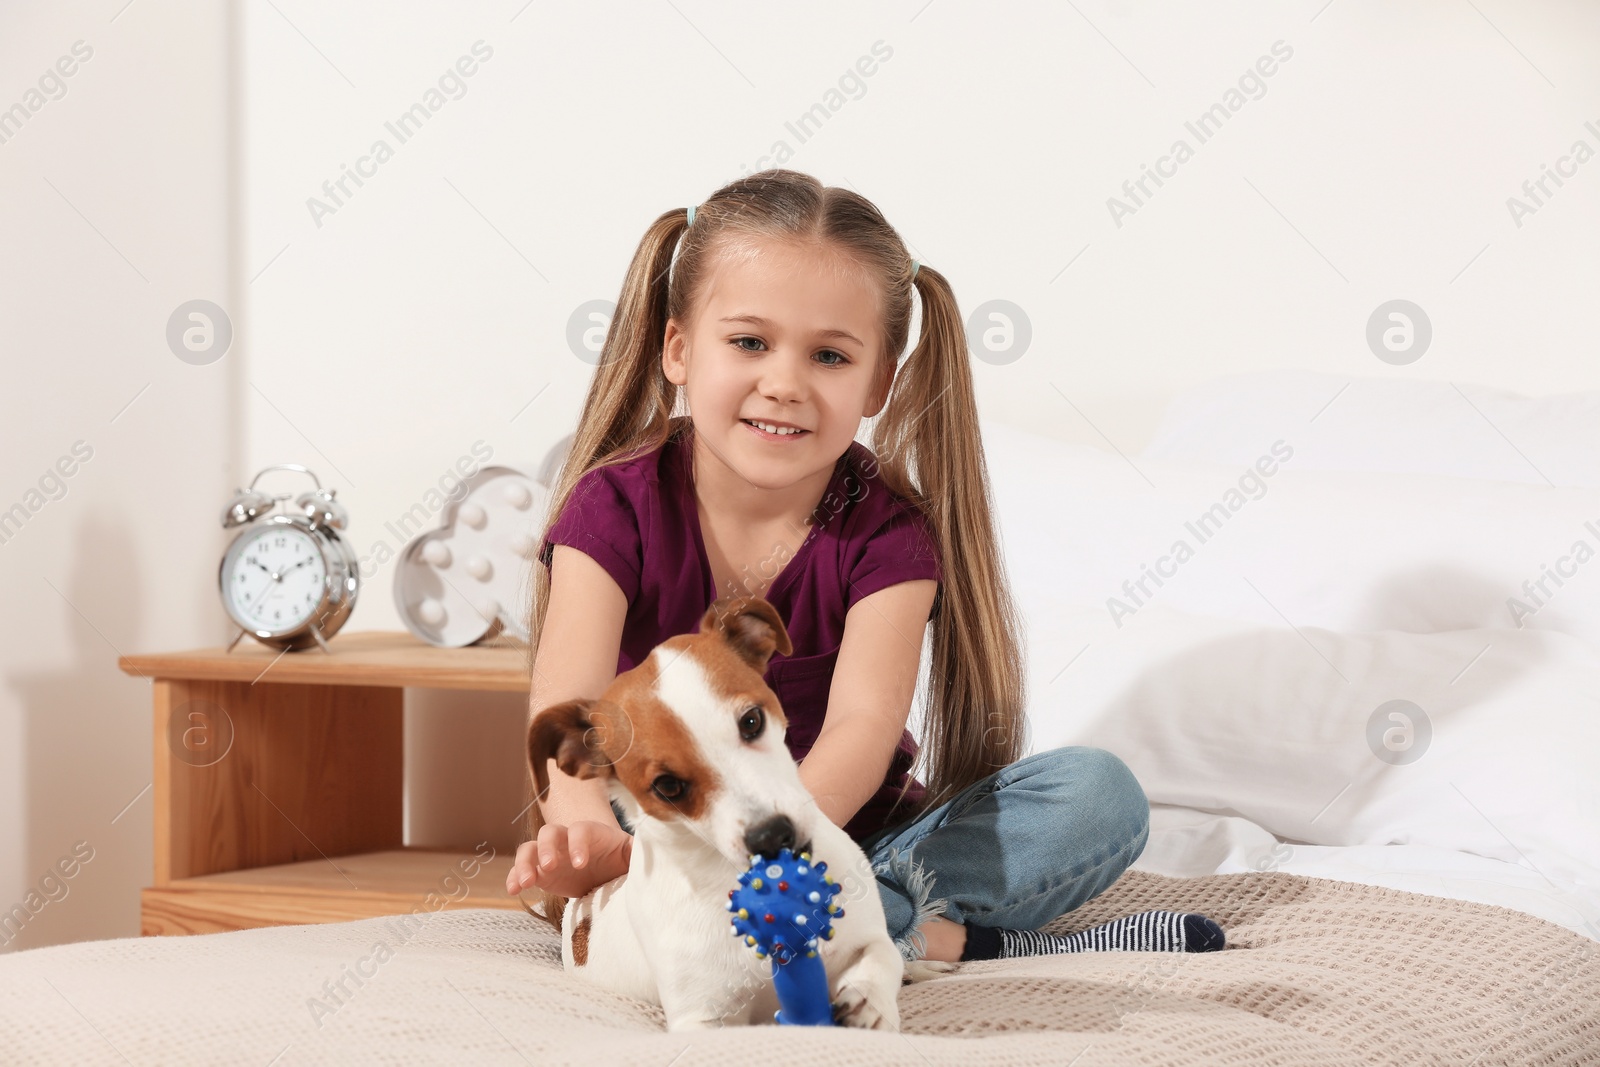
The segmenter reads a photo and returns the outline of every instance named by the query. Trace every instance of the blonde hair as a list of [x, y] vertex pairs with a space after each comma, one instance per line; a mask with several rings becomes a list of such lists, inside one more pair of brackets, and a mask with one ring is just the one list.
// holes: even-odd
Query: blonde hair
[[[653, 451], [687, 427], [687, 416], [673, 417], [680, 388], [667, 381], [661, 365], [667, 319], [688, 325], [717, 256], [740, 238], [816, 242], [842, 253], [878, 284], [883, 320], [873, 393], [880, 395], [893, 376], [893, 390], [873, 429], [871, 446], [887, 489], [915, 503], [931, 522], [939, 546], [943, 581], [932, 612], [932, 664], [924, 697], [925, 723], [915, 774], [928, 786], [922, 811], [939, 805], [970, 785], [1020, 758], [1027, 748], [1022, 630], [1006, 579], [993, 516], [964, 327], [956, 299], [944, 275], [923, 263], [916, 271], [900, 236], [870, 201], [845, 188], [824, 186], [810, 174], [773, 168], [730, 182], [697, 206], [691, 226], [686, 208], [665, 212], [650, 225], [632, 259], [570, 449], [551, 492], [550, 521], [561, 514], [576, 484], [586, 473]], [[537, 657], [550, 585], [550, 568], [535, 565], [528, 662]], [[911, 322], [913, 285], [922, 297], [921, 334], [897, 375], [895, 355], [904, 350]], [[536, 836], [540, 817], [537, 803], [531, 808]]]

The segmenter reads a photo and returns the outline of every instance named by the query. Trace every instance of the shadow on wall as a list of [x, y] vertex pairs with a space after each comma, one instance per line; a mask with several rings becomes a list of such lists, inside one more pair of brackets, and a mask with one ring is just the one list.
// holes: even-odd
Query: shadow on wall
[[[117, 669], [118, 645], [128, 652], [138, 648], [143, 597], [136, 551], [124, 520], [109, 521], [94, 507], [78, 528], [71, 574], [59, 591], [71, 605], [61, 614], [67, 625], [68, 666], [50, 671], [15, 672], [7, 679], [22, 709], [22, 797], [25, 838], [22, 898], [0, 902], [0, 951], [11, 951], [68, 941], [139, 934], [139, 889], [150, 882], [152, 869], [151, 684]], [[199, 609], [214, 614], [217, 608], [214, 597]]]

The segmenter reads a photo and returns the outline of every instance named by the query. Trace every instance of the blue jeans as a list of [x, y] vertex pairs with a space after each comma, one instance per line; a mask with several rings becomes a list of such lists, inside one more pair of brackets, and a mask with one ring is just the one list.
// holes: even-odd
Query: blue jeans
[[1149, 801], [1123, 760], [1103, 749], [1068, 745], [1027, 756], [978, 781], [943, 804], [897, 826], [888, 827], [860, 842], [876, 874], [888, 929], [905, 960], [922, 959], [927, 947], [919, 927], [933, 916], [1032, 931], [1085, 903], [1110, 887], [1144, 850], [1149, 834]]

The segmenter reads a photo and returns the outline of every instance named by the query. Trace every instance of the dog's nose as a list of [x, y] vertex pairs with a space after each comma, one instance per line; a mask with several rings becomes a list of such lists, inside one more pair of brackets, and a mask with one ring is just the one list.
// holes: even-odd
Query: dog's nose
[[776, 815], [753, 827], [746, 832], [744, 840], [747, 851], [770, 859], [776, 857], [780, 849], [787, 848], [794, 852], [796, 833], [795, 826], [786, 815]]

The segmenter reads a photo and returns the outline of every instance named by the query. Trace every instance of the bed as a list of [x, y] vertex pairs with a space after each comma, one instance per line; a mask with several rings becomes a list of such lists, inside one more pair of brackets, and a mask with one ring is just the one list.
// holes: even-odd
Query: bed
[[484, 909], [188, 937], [106, 940], [0, 956], [0, 1061], [110, 1063], [734, 1063], [766, 1058], [839, 1064], [1600, 1064], [1600, 690], [1600, 565], [1579, 545], [1600, 545], [1600, 396], [1529, 398], [1445, 383], [1270, 373], [1221, 378], [1179, 397], [1141, 455], [1082, 447], [987, 423], [984, 436], [1011, 577], [1028, 629], [1030, 751], [1073, 743], [1108, 747], [1132, 766], [1152, 801], [1152, 838], [1140, 860], [1105, 894], [1047, 927], [1065, 933], [1148, 907], [1204, 911], [1228, 929], [1229, 949], [1216, 954], [1100, 953], [977, 962], [901, 990], [902, 1033], [810, 1029], [775, 1048], [762, 1028], [670, 1035], [657, 1008], [567, 979], [554, 931], [528, 914]]

